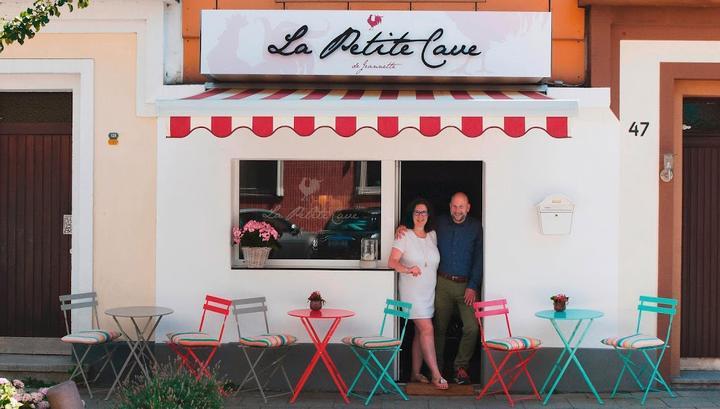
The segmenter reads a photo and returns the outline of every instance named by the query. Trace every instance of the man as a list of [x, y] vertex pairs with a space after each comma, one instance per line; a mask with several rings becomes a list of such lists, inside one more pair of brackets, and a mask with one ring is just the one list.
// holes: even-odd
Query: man
[[[444, 364], [444, 353], [447, 329], [455, 306], [457, 306], [463, 325], [463, 332], [458, 351], [454, 361], [455, 380], [456, 384], [469, 384], [470, 380], [467, 369], [475, 349], [478, 336], [478, 326], [472, 305], [477, 299], [478, 292], [481, 288], [483, 271], [483, 234], [481, 222], [469, 215], [470, 203], [466, 193], [458, 192], [452, 196], [449, 207], [450, 214], [438, 218], [437, 229], [438, 247], [440, 254], [440, 261], [435, 296], [435, 311], [434, 315], [435, 345], [438, 365], [442, 368]], [[405, 226], [399, 226], [397, 234], [400, 238], [405, 232]]]
[[470, 380], [467, 369], [475, 349], [478, 336], [478, 326], [472, 305], [476, 300], [482, 283], [483, 267], [483, 234], [481, 222], [468, 214], [471, 206], [467, 194], [458, 191], [452, 197], [450, 203], [450, 215], [438, 219], [437, 231], [440, 262], [436, 287], [434, 324], [435, 328], [435, 342], [438, 364], [442, 366], [444, 362], [444, 353], [447, 329], [455, 306], [457, 306], [463, 325], [462, 336], [454, 362], [455, 380], [456, 384], [469, 384]]

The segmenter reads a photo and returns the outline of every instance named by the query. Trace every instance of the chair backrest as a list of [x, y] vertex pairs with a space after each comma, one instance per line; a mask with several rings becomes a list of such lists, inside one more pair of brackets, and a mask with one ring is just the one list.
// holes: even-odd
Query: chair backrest
[[240, 316], [247, 314], [262, 313], [264, 318], [265, 326], [265, 333], [269, 333], [269, 328], [267, 314], [266, 297], [253, 297], [255, 298], [238, 299], [232, 300], [232, 312], [235, 318], [239, 338], [242, 338], [240, 323]]
[[506, 299], [495, 299], [497, 300], [479, 301], [472, 304], [475, 312], [475, 316], [478, 321], [480, 335], [482, 344], [485, 345], [485, 337], [482, 319], [486, 317], [504, 315], [505, 318], [508, 336], [511, 337], [512, 335], [508, 316], [509, 312]]
[[224, 331], [226, 320], [230, 312], [230, 308], [232, 304], [231, 300], [226, 299], [210, 295], [206, 295], [203, 307], [203, 311], [199, 329], [202, 333], [205, 322], [208, 313], [218, 314], [222, 316], [222, 322], [218, 336], [218, 340], [221, 342]]
[[407, 323], [409, 320], [412, 304], [407, 302], [391, 299], [387, 299], [380, 331], [379, 335], [383, 337], [386, 322], [389, 315], [390, 316], [404, 319], [399, 339], [403, 341]]
[[638, 307], [638, 316], [636, 329], [636, 333], [640, 333], [640, 328], [643, 312], [645, 312], [668, 315], [668, 325], [665, 342], [665, 345], [668, 345], [670, 336], [673, 318], [676, 313], [677, 300], [670, 298], [666, 298], [647, 296], [640, 296]]
[[71, 333], [70, 323], [71, 315], [71, 310], [75, 310], [87, 308], [91, 308], [91, 329], [99, 329], [99, 323], [97, 311], [97, 296], [95, 292], [89, 292], [85, 293], [59, 295], [60, 307], [64, 320], [67, 334]]

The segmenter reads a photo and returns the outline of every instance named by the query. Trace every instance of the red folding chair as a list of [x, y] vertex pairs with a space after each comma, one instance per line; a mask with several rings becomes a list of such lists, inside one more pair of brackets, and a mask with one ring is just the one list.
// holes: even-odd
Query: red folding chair
[[[526, 367], [538, 351], [541, 344], [539, 339], [523, 336], [513, 336], [511, 330], [508, 316], [509, 312], [506, 299], [498, 299], [489, 301], [477, 302], [473, 304], [475, 315], [478, 320], [481, 343], [492, 366], [494, 372], [492, 376], [476, 398], [481, 399], [487, 394], [494, 394], [504, 392], [511, 406], [518, 400], [534, 399], [531, 397], [513, 400], [509, 390], [523, 372], [526, 376], [533, 391], [534, 398], [541, 399], [534, 382]], [[504, 338], [494, 339], [485, 339], [485, 334], [482, 318], [504, 314], [506, 323], [508, 336]], [[493, 352], [506, 353], [498, 365], [493, 356]], [[500, 383], [502, 389], [488, 393], [489, 388], [496, 383]], [[509, 368], [505, 368], [513, 356], [517, 357], [517, 363]]]
[[[199, 380], [203, 375], [211, 379], [211, 375], [207, 369], [210, 362], [222, 340], [226, 320], [233, 301], [209, 295], [206, 295], [201, 321], [198, 331], [183, 331], [168, 333], [169, 347], [181, 358], [183, 366]], [[215, 337], [203, 331], [208, 313], [221, 315], [222, 323], [219, 330], [219, 335]], [[204, 348], [209, 348], [210, 350], [205, 360], [200, 359], [194, 350]]]

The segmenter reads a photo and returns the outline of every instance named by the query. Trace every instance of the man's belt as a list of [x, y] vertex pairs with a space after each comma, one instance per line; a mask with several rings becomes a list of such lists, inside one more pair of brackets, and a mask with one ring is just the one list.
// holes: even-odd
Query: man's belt
[[458, 276], [445, 273], [441, 272], [438, 272], [438, 276], [442, 277], [451, 281], [460, 283], [464, 283], [468, 281], [468, 277], [466, 276]]

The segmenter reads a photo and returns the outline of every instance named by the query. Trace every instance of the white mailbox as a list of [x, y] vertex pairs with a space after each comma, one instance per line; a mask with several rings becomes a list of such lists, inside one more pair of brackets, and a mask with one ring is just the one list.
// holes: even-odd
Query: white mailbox
[[541, 233], [547, 235], [563, 235], [570, 234], [571, 230], [574, 210], [574, 204], [566, 197], [562, 195], [550, 195], [537, 205], [537, 209], [538, 213]]

